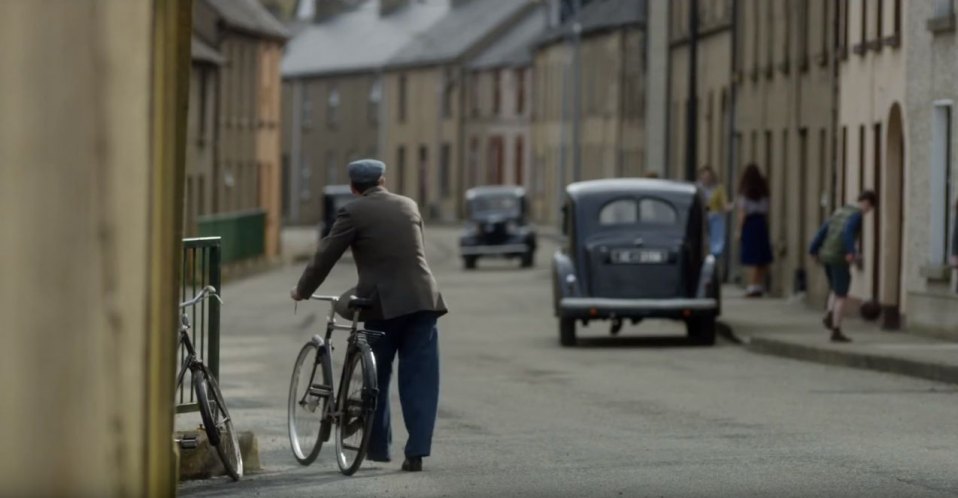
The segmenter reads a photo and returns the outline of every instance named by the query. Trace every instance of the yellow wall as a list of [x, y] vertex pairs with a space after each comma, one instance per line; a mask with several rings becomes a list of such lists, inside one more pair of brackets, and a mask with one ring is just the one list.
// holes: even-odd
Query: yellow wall
[[0, 414], [0, 496], [168, 496], [173, 494], [172, 406], [175, 270], [181, 215], [184, 111], [189, 62], [189, 11], [187, 0], [131, 0], [118, 2], [30, 0], [5, 0], [0, 6], [0, 66], [12, 69], [0, 77], [0, 212], [4, 212], [0, 242], [0, 314], [5, 324], [0, 330], [0, 392], [4, 393]]

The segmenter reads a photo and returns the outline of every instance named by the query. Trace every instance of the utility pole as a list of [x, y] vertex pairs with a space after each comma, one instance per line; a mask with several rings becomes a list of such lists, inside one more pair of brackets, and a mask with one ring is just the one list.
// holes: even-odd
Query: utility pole
[[697, 110], [698, 103], [697, 98], [697, 55], [698, 33], [698, 0], [691, 0], [689, 12], [689, 51], [688, 94], [686, 124], [686, 180], [691, 181], [695, 180], [698, 159], [697, 154], [698, 135]]

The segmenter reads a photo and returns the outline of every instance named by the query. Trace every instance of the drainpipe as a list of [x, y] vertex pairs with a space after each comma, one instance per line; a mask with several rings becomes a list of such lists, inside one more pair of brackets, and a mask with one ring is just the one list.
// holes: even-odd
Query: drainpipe
[[290, 224], [295, 225], [299, 223], [300, 193], [299, 185], [302, 172], [301, 156], [302, 142], [302, 93], [304, 82], [298, 78], [292, 81], [292, 118], [291, 122], [292, 130], [290, 152], [289, 191], [290, 200], [289, 207]]
[[572, 26], [573, 34], [573, 62], [572, 66], [573, 74], [573, 111], [572, 134], [572, 151], [573, 181], [581, 181], [581, 175], [581, 72], [580, 68], [581, 52], [581, 30], [580, 15], [582, 7], [581, 0], [575, 0], [575, 21]]
[[689, 4], [689, 60], [688, 83], [688, 104], [686, 134], [687, 138], [686, 145], [686, 180], [694, 182], [697, 165], [697, 143], [698, 139], [697, 132], [697, 79], [698, 9], [698, 1], [692, 0]]
[[[741, 62], [738, 58], [738, 24], [739, 0], [733, 0], [731, 16], [731, 51], [732, 71], [729, 89], [728, 113], [726, 127], [727, 133], [725, 138], [727, 143], [726, 152], [727, 169], [726, 174], [726, 191], [731, 195], [734, 191], [734, 182], [738, 172], [737, 163], [739, 159], [735, 145], [735, 134], [738, 84], [736, 80], [736, 76], [740, 70], [739, 66]], [[724, 270], [723, 281], [727, 282], [730, 274], [730, 269], [732, 262], [732, 251], [727, 249], [731, 246], [727, 242], [723, 257], [723, 266]], [[731, 241], [733, 216], [729, 213], [726, 217], [726, 241]]]

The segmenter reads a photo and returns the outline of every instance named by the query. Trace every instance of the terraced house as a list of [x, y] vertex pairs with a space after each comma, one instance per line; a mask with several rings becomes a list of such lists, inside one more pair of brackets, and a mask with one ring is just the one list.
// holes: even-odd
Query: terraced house
[[283, 89], [284, 123], [283, 154], [285, 193], [284, 211], [287, 222], [294, 224], [314, 224], [321, 218], [322, 191], [326, 186], [346, 183], [345, 167], [348, 162], [363, 157], [378, 157], [390, 164], [389, 178], [396, 176], [392, 154], [381, 146], [389, 125], [383, 122], [385, 114], [383, 69], [406, 44], [445, 15], [450, 7], [446, 2], [416, 2], [405, 0], [304, 0], [299, 3], [296, 23], [291, 27], [295, 32], [283, 60]]
[[554, 3], [551, 26], [536, 43], [534, 59], [534, 112], [532, 136], [534, 169], [544, 176], [542, 188], [536, 188], [532, 197], [535, 212], [540, 220], [555, 222], [558, 217], [560, 200], [565, 185], [574, 181], [611, 177], [638, 176], [644, 171], [645, 61], [645, 2], [633, 0], [595, 0], [588, 2], [577, 14], [561, 9], [567, 2]]
[[385, 67], [383, 80], [384, 108], [383, 121], [388, 130], [383, 139], [381, 155], [391, 166], [393, 173], [387, 176], [388, 188], [417, 199], [425, 216], [435, 219], [453, 220], [460, 216], [466, 179], [464, 175], [467, 112], [466, 91], [471, 61], [515, 26], [536, 6], [535, 2], [524, 0], [449, 0], [449, 9], [438, 20], [390, 57]]
[[279, 63], [288, 32], [257, 0], [199, 0], [194, 2], [193, 55], [188, 140], [188, 156], [185, 190], [185, 230], [187, 235], [223, 235], [225, 261], [278, 255], [281, 218], [280, 121], [280, 82]]

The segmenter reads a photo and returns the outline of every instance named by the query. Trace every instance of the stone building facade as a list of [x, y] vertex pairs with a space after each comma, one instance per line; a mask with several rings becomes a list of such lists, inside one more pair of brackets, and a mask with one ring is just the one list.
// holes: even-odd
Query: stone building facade
[[[542, 183], [534, 189], [533, 204], [538, 219], [551, 223], [557, 222], [563, 190], [567, 184], [577, 181], [601, 178], [639, 176], [645, 167], [644, 136], [645, 101], [644, 83], [645, 55], [645, 3], [626, 0], [605, 0], [585, 5], [578, 18], [572, 17], [547, 31], [536, 47], [533, 64], [534, 70], [533, 166], [543, 177]], [[576, 30], [580, 41], [576, 49]]]
[[836, 42], [836, 18], [841, 13], [837, 2], [808, 0], [797, 1], [739, 1], [737, 8], [735, 70], [735, 128], [732, 140], [734, 162], [726, 173], [730, 190], [736, 188], [738, 174], [750, 163], [756, 164], [767, 177], [770, 187], [770, 232], [775, 260], [770, 272], [770, 289], [776, 296], [806, 293], [811, 302], [822, 304], [827, 296], [827, 285], [823, 273], [807, 254], [807, 249], [818, 228], [841, 201], [835, 175], [837, 83], [835, 65], [842, 52]]
[[922, 76], [908, 79], [902, 118], [906, 142], [905, 155], [903, 205], [903, 247], [904, 279], [901, 299], [905, 322], [909, 329], [947, 334], [951, 338], [958, 338], [958, 280], [953, 269], [947, 267], [947, 256], [953, 249], [950, 244], [958, 199], [958, 150], [954, 145], [958, 140], [954, 124], [955, 104], [958, 100], [958, 39], [955, 30], [955, 13], [953, 2], [904, 2], [907, 9], [904, 13], [901, 42], [907, 51], [905, 74]]
[[840, 89], [838, 107], [838, 134], [841, 146], [838, 156], [840, 201], [853, 202], [861, 191], [871, 189], [879, 194], [879, 209], [865, 220], [862, 236], [864, 266], [853, 273], [854, 280], [851, 294], [857, 302], [872, 300], [879, 302], [883, 309], [883, 325], [887, 328], [899, 328], [900, 312], [904, 306], [903, 263], [908, 256], [903, 252], [904, 228], [908, 223], [904, 205], [905, 159], [904, 152], [910, 149], [906, 135], [906, 117], [905, 102], [907, 90], [906, 53], [903, 31], [906, 16], [903, 7], [923, 2], [849, 0], [841, 3], [839, 43], [843, 48], [839, 65]]
[[518, 23], [536, 6], [534, 2], [510, 0], [458, 0], [450, 2], [448, 11], [430, 27], [426, 29], [390, 58], [383, 75], [383, 122], [389, 133], [384, 133], [380, 155], [391, 164], [393, 173], [387, 176], [387, 184], [390, 189], [417, 200], [424, 215], [430, 219], [455, 220], [461, 216], [463, 205], [466, 118], [465, 101], [470, 62]]
[[533, 85], [532, 56], [531, 43], [542, 34], [546, 26], [547, 14], [545, 8], [539, 7], [527, 13], [523, 19], [480, 54], [468, 66], [465, 102], [465, 161], [463, 165], [463, 188], [469, 188], [485, 185], [515, 185], [524, 187], [533, 194], [541, 189], [542, 176], [532, 165], [531, 126]]

